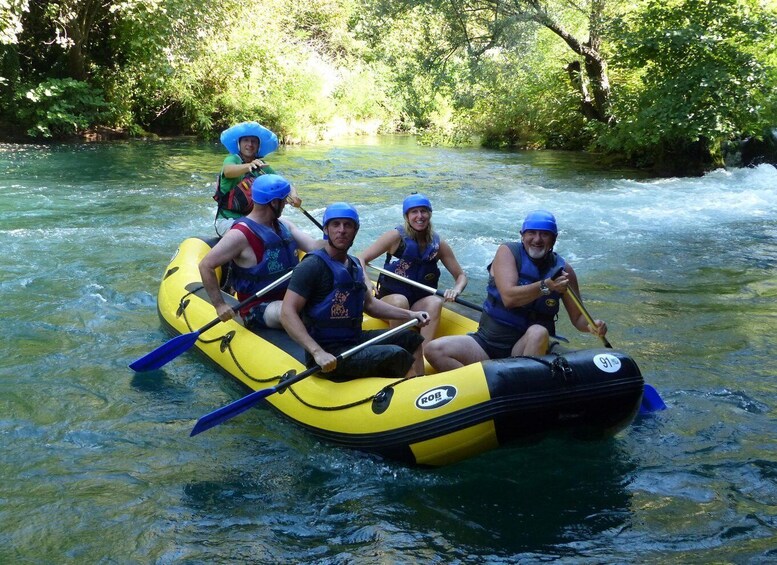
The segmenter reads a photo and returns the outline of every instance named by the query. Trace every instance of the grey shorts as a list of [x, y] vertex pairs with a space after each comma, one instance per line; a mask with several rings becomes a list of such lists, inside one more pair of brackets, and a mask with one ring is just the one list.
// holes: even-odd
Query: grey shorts
[[482, 315], [478, 329], [475, 333], [470, 334], [473, 338], [491, 359], [498, 359], [510, 357], [515, 344], [525, 333], [505, 325], [498, 323], [488, 316], [489, 315]]

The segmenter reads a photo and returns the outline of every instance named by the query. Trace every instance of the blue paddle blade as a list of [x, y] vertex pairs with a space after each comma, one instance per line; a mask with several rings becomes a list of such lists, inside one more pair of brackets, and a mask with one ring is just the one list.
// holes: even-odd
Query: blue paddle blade
[[196, 423], [191, 432], [190, 437], [198, 434], [218, 425], [223, 422], [249, 409], [260, 401], [278, 390], [278, 386], [274, 386], [256, 391], [242, 398], [201, 417]]
[[133, 370], [137, 372], [151, 371], [159, 368], [180, 355], [192, 347], [200, 335], [200, 331], [187, 334], [183, 334], [172, 339], [148, 354], [130, 364], [129, 367]]
[[655, 388], [648, 384], [644, 384], [643, 396], [639, 411], [642, 415], [662, 410], [667, 408], [664, 402]]

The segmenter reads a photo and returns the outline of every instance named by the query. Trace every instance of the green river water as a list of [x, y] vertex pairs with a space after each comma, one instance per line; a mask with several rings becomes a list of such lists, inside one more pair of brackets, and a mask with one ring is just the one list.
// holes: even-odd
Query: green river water
[[[463, 298], [480, 303], [486, 282], [485, 267], [501, 241], [515, 239], [524, 213], [537, 207], [553, 210], [561, 227], [557, 249], [575, 267], [591, 314], [608, 322], [612, 345], [631, 354], [669, 408], [638, 420], [610, 441], [590, 443], [553, 439], [535, 445], [498, 450], [440, 470], [414, 469], [320, 443], [269, 410], [258, 408], [193, 439], [188, 434], [196, 419], [246, 392], [194, 354], [184, 354], [158, 372], [135, 375], [126, 365], [169, 339], [158, 323], [155, 297], [162, 271], [183, 238], [213, 235], [212, 184], [225, 152], [218, 144], [186, 140], [65, 145], [0, 145], [0, 315], [2, 319], [0, 361], [0, 563], [666, 563], [764, 563], [777, 561], [777, 390], [774, 351], [777, 310], [777, 170], [772, 166], [716, 172], [695, 179], [652, 179], [628, 170], [597, 170], [583, 154], [506, 152], [419, 147], [411, 137], [350, 139], [337, 144], [285, 149], [267, 160], [297, 185], [307, 211], [320, 219], [327, 203], [345, 199], [357, 205], [363, 221], [354, 252], [401, 220], [401, 199], [413, 189], [426, 193], [433, 202], [435, 227], [452, 246], [471, 281]], [[592, 336], [576, 333], [562, 315], [559, 331], [579, 347], [595, 346]], [[317, 229], [298, 211], [287, 209], [286, 216], [313, 235]]]

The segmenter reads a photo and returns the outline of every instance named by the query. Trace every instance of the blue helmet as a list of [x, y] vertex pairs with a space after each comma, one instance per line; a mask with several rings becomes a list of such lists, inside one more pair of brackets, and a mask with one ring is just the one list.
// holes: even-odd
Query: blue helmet
[[432, 212], [432, 208], [430, 200], [423, 194], [414, 193], [406, 197], [403, 202], [403, 215], [406, 215], [409, 210], [416, 207], [426, 207]]
[[221, 142], [230, 153], [235, 154], [240, 154], [239, 143], [240, 139], [244, 137], [257, 137], [259, 141], [256, 157], [263, 157], [275, 151], [278, 147], [278, 139], [275, 133], [256, 122], [252, 121], [238, 123], [223, 131], [220, 136]]
[[256, 178], [251, 186], [252, 198], [255, 203], [265, 205], [276, 199], [284, 199], [291, 193], [291, 184], [283, 177], [276, 174], [264, 174]]
[[555, 217], [549, 212], [542, 210], [536, 210], [529, 213], [524, 220], [520, 233], [522, 234], [528, 230], [536, 230], [547, 231], [557, 235], [558, 231]]
[[333, 219], [339, 219], [346, 218], [354, 221], [357, 229], [360, 227], [360, 223], [357, 210], [351, 205], [345, 202], [336, 202], [329, 205], [326, 209], [323, 216], [323, 226], [326, 227], [329, 221]]

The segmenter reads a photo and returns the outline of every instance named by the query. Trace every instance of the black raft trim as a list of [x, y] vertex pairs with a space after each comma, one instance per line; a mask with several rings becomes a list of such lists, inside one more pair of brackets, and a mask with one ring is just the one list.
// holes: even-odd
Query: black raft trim
[[335, 445], [378, 454], [394, 460], [415, 463], [410, 446], [417, 443], [446, 435], [490, 420], [494, 421], [500, 446], [522, 439], [530, 439], [540, 434], [571, 427], [583, 427], [607, 429], [614, 427], [623, 427], [631, 421], [638, 407], [643, 385], [641, 376], [622, 379], [611, 379], [587, 386], [507, 395], [487, 401], [429, 421], [388, 431], [368, 434], [333, 432], [295, 422], [299, 426], [318, 439]]

